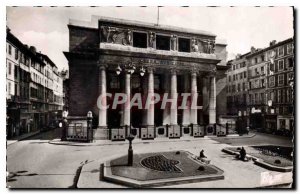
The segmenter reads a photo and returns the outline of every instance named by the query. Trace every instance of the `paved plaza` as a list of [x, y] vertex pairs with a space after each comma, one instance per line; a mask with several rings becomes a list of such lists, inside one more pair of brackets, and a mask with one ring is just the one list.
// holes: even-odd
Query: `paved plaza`
[[[13, 188], [117, 188], [125, 186], [110, 183], [99, 180], [100, 175], [99, 164], [109, 160], [127, 154], [128, 142], [111, 142], [98, 140], [93, 143], [70, 143], [63, 145], [59, 145], [60, 129], [46, 132], [22, 141], [18, 141], [8, 145], [7, 150], [7, 168], [9, 172], [7, 186]], [[266, 183], [266, 177], [274, 177], [278, 180], [291, 181], [291, 173], [281, 173], [267, 170], [250, 162], [244, 162], [237, 160], [232, 156], [220, 151], [225, 147], [239, 145], [260, 145], [271, 144], [287, 146], [292, 146], [292, 141], [289, 139], [267, 134], [255, 133], [257, 134], [242, 138], [230, 137], [209, 137], [193, 139], [182, 139], [163, 141], [164, 140], [133, 141], [133, 145], [134, 153], [140, 153], [170, 151], [185, 150], [199, 156], [200, 149], [204, 149], [206, 155], [211, 161], [211, 163], [224, 171], [225, 179], [198, 183], [182, 184], [166, 186], [165, 187], [173, 188], [177, 187], [184, 188], [205, 188], [264, 187]], [[271, 184], [279, 184], [275, 182]]]

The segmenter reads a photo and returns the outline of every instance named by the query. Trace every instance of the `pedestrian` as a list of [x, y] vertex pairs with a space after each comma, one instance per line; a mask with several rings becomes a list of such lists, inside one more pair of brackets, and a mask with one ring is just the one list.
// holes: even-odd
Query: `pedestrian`
[[240, 151], [240, 160], [245, 161], [246, 157], [246, 151], [243, 146]]
[[207, 158], [204, 154], [204, 150], [202, 150], [201, 149], [199, 158]]

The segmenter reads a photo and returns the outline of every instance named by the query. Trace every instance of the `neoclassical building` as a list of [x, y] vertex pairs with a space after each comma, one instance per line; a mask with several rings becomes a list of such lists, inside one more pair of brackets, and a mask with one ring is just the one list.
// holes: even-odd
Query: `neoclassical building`
[[[216, 123], [219, 123], [219, 117], [226, 113], [226, 81], [225, 72], [227, 68], [226, 63], [226, 43], [216, 42], [216, 35], [204, 31], [125, 20], [93, 16], [91, 22], [69, 21], [69, 51], [64, 53], [69, 63], [69, 126], [76, 127], [76, 122], [80, 123], [85, 118], [88, 111], [93, 111], [93, 125], [95, 129], [95, 139], [124, 139], [130, 132], [138, 138], [154, 138], [165, 137], [169, 138], [189, 136], [201, 136], [215, 133]], [[178, 106], [182, 100], [181, 93], [190, 93], [196, 97], [196, 103], [200, 108], [180, 109], [168, 106], [161, 110], [161, 100], [150, 109], [142, 109], [136, 106], [126, 109], [122, 103], [113, 108], [112, 107], [114, 97], [108, 97], [101, 101], [102, 104], [109, 105], [109, 109], [99, 108], [97, 104], [98, 96], [108, 94], [124, 93], [131, 98], [136, 94], [141, 94], [144, 105], [146, 96], [156, 94], [162, 95], [168, 92], [170, 100], [175, 98]], [[189, 103], [192, 98], [188, 98]]]

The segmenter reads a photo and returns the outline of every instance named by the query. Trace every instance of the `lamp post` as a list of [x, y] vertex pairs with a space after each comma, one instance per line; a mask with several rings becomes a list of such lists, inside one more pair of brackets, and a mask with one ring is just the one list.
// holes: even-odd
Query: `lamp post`
[[242, 117], [242, 112], [240, 111], [238, 111], [238, 127], [237, 125], [238, 130], [238, 134], [241, 135], [242, 135], [242, 129], [243, 125], [242, 122], [243, 124]]
[[87, 141], [89, 142], [93, 141], [93, 137], [92, 124], [92, 120], [93, 116], [91, 111], [88, 111], [87, 116]]
[[133, 155], [132, 142], [134, 139], [134, 135], [133, 135], [130, 133], [126, 138], [129, 142], [128, 157], [128, 166], [132, 166], [133, 164]]
[[66, 141], [67, 139], [66, 140], [67, 132], [67, 118], [68, 114], [67, 111], [63, 111], [62, 115], [63, 121], [63, 123], [62, 128], [63, 126], [62, 130], [61, 141]]

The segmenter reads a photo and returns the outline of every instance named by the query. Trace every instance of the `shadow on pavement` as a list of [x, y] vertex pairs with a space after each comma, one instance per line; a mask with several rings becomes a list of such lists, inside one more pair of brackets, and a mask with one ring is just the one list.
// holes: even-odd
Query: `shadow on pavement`
[[[59, 128], [55, 128], [57, 129], [52, 129], [47, 131], [43, 131], [35, 135], [29, 137], [25, 139], [19, 141], [34, 140], [52, 140], [58, 138], [62, 137], [61, 136], [61, 130], [63, 129]], [[37, 143], [41, 143], [39, 142], [34, 142]], [[45, 142], [40, 142], [43, 143]]]

